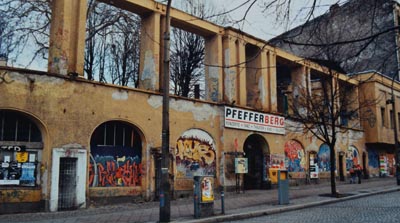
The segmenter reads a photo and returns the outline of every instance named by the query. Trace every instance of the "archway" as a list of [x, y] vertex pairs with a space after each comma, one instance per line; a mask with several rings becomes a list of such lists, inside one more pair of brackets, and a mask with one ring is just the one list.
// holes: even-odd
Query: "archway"
[[89, 179], [89, 187], [118, 187], [141, 186], [142, 182], [143, 170], [141, 162], [142, 160], [142, 134], [138, 131], [136, 127], [129, 123], [121, 121], [109, 121], [98, 126], [92, 135], [91, 139], [90, 152]]
[[0, 161], [1, 165], [0, 170], [0, 186], [11, 186], [36, 187], [40, 182], [38, 165], [41, 161], [43, 146], [42, 134], [38, 125], [37, 126], [38, 121], [24, 113], [10, 110], [0, 110]]
[[357, 148], [353, 146], [349, 146], [346, 152], [346, 171], [349, 171], [351, 167], [352, 168], [354, 164], [361, 164], [361, 162], [358, 150]]
[[[4, 109], [0, 109], [0, 195], [2, 202], [0, 206], [0, 213], [36, 212], [44, 209], [43, 198], [40, 194], [46, 190], [46, 183], [45, 179], [40, 179], [43, 174], [40, 170], [43, 154], [44, 144], [46, 133], [43, 123], [33, 116], [20, 111]], [[2, 196], [6, 194], [12, 194], [12, 196]]]
[[267, 155], [269, 155], [269, 147], [265, 139], [260, 135], [256, 134], [252, 134], [245, 140], [244, 147], [245, 156], [248, 160], [248, 173], [244, 175], [244, 186], [245, 190], [254, 189], [262, 189], [266, 187], [267, 181], [267, 167], [268, 165], [267, 160]]

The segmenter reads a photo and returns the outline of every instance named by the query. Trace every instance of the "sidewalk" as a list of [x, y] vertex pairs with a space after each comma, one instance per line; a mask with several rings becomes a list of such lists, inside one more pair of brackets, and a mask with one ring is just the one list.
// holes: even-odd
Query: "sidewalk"
[[[193, 215], [194, 211], [192, 198], [180, 199], [171, 201], [171, 221], [178, 222], [219, 222], [225, 220], [234, 220], [299, 209], [361, 197], [379, 193], [386, 193], [400, 190], [394, 178], [372, 178], [374, 179], [363, 180], [362, 184], [350, 184], [347, 182], [337, 182], [337, 190], [342, 194], [351, 194], [341, 198], [334, 198], [327, 196], [319, 196], [325, 194], [330, 194], [330, 183], [326, 182], [319, 184], [303, 185], [290, 188], [289, 194], [290, 198], [290, 204], [286, 205], [278, 205], [278, 193], [277, 189], [267, 190], [254, 190], [239, 194], [231, 192], [225, 194], [225, 215], [221, 215], [221, 204], [220, 199], [216, 199], [214, 203], [215, 216], [199, 219], [194, 219]], [[108, 222], [156, 222], [159, 218], [159, 202], [143, 202], [145, 203], [123, 204], [106, 206], [95, 208], [91, 207], [87, 209], [49, 213], [49, 212], [6, 215], [0, 215], [0, 222], [33, 222], [37, 223], [42, 222], [61, 222], [65, 223], [74, 222], [97, 223]]]

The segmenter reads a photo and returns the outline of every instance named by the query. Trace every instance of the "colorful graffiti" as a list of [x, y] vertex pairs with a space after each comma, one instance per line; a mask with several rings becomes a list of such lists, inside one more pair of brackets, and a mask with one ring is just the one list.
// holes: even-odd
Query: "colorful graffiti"
[[209, 134], [201, 130], [196, 129], [192, 129], [185, 132], [180, 137], [177, 141], [175, 151], [177, 171], [177, 178], [191, 178], [196, 175], [215, 175], [216, 171], [216, 154], [214, 146], [214, 142]]
[[350, 146], [346, 152], [346, 170], [348, 171], [352, 168], [354, 164], [360, 164], [359, 155], [358, 151], [355, 147], [351, 146]]
[[303, 172], [305, 169], [306, 162], [304, 150], [301, 144], [298, 142], [294, 140], [290, 140], [285, 143], [284, 148], [285, 155], [288, 161], [288, 171], [291, 172]]
[[91, 157], [89, 167], [89, 186], [94, 187], [103, 187], [126, 186], [140, 186], [142, 177], [144, 173], [143, 167], [141, 161], [141, 153], [130, 147], [104, 146], [95, 146], [91, 148]]
[[328, 145], [326, 144], [322, 144], [319, 150], [318, 155], [318, 167], [320, 172], [324, 172], [329, 171], [331, 170], [330, 163], [330, 149]]
[[373, 149], [369, 149], [368, 152], [368, 165], [373, 168], [379, 168], [379, 155], [377, 151]]

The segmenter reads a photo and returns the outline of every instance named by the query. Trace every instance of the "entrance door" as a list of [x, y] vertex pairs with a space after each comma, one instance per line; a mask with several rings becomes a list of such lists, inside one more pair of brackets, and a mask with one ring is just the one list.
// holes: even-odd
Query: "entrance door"
[[64, 158], [60, 158], [59, 181], [59, 185], [58, 206], [58, 210], [66, 210], [77, 209], [76, 194], [76, 179], [77, 171], [76, 166], [77, 162], [77, 158], [68, 158], [62, 157]]
[[245, 156], [248, 160], [248, 173], [244, 175], [244, 190], [255, 189], [263, 189], [265, 186], [266, 175], [265, 177], [266, 171], [265, 163], [264, 161], [268, 151], [268, 145], [264, 139], [261, 135], [253, 134], [247, 138], [244, 144], [244, 148]]

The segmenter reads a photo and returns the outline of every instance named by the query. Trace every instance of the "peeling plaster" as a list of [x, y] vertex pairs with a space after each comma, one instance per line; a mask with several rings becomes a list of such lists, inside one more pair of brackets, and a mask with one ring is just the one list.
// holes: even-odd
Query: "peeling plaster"
[[266, 98], [267, 100], [266, 93], [267, 89], [266, 89], [264, 81], [264, 77], [262, 74], [261, 77], [259, 79], [258, 87], [260, 91], [260, 93], [261, 101], [262, 105], [266, 105]]
[[116, 91], [112, 93], [112, 98], [115, 100], [128, 100], [128, 92], [124, 91], [120, 92], [122, 91]]
[[218, 90], [219, 80], [218, 67], [209, 67], [208, 70], [208, 82], [206, 85], [206, 98], [210, 98], [211, 100], [215, 102], [218, 101], [219, 89]]
[[149, 105], [156, 109], [162, 106], [162, 98], [161, 96], [157, 96], [151, 95], [148, 99], [147, 101]]
[[144, 88], [149, 89], [155, 89], [156, 81], [156, 64], [154, 59], [153, 54], [151, 50], [147, 50], [145, 53], [144, 66], [141, 76], [141, 80]]
[[194, 103], [180, 100], [178, 101], [174, 100], [170, 102], [170, 108], [175, 110], [179, 112], [191, 112], [193, 115], [194, 120], [199, 121], [207, 121], [219, 115], [219, 112], [211, 106], [207, 104], [203, 104], [200, 106], [195, 106], [195, 104]]
[[[219, 115], [219, 114], [218, 110], [213, 108], [213, 107], [208, 104], [204, 104], [197, 106], [192, 102], [187, 101], [183, 100], [170, 100], [170, 109], [172, 109], [179, 112], [191, 112], [195, 121], [207, 121]], [[162, 97], [158, 96], [150, 96], [148, 100], [147, 101], [149, 105], [156, 109], [162, 106]]]
[[10, 79], [11, 79], [16, 82], [27, 84], [31, 83], [30, 82], [29, 79], [33, 80], [37, 83], [48, 83], [55, 84], [59, 85], [64, 84], [65, 80], [61, 78], [48, 76], [44, 75], [24, 75], [20, 73], [13, 72], [9, 72], [11, 73], [8, 73]]
[[[229, 101], [233, 101], [235, 99], [236, 91], [236, 73], [235, 69], [232, 69], [227, 67], [225, 68], [224, 69], [225, 77], [224, 81], [225, 89], [225, 94]], [[225, 52], [225, 63], [228, 67], [230, 64], [230, 49], [226, 49]]]

